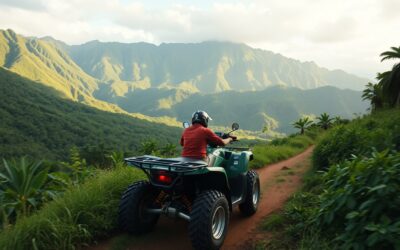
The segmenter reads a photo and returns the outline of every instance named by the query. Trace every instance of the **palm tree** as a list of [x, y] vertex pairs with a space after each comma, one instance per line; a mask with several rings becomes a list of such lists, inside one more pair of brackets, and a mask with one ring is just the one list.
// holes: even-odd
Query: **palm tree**
[[322, 113], [319, 117], [316, 118], [319, 120], [318, 125], [325, 130], [327, 130], [332, 124], [333, 118], [329, 118], [331, 117], [326, 113]]
[[371, 104], [371, 110], [373, 111], [377, 109], [379, 109], [383, 107], [383, 100], [382, 85], [380, 84], [374, 84], [369, 82], [366, 86], [366, 89], [363, 90], [362, 100], [369, 100]]
[[305, 118], [301, 118], [297, 121], [293, 123], [293, 126], [296, 128], [300, 129], [300, 134], [304, 134], [305, 129], [307, 129], [312, 123], [312, 121], [308, 119], [310, 118], [308, 117], [303, 117]]
[[[390, 106], [400, 106], [400, 63], [396, 63], [393, 67], [391, 71], [388, 71], [382, 74], [378, 74], [378, 79], [382, 85], [385, 96]], [[400, 59], [400, 46], [398, 47], [391, 47], [391, 51], [388, 51], [381, 53], [382, 61], [394, 59]]]
[[381, 62], [385, 60], [396, 59], [400, 59], [400, 47], [396, 48], [398, 47], [391, 47], [392, 51], [386, 51], [380, 54], [381, 58], [382, 56]]

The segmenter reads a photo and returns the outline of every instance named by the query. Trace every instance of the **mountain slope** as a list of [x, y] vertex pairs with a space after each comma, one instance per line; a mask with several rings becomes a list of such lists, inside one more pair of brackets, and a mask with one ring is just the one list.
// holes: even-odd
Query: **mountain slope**
[[21, 36], [10, 30], [0, 30], [0, 66], [8, 69], [32, 80], [40, 82], [45, 85], [53, 88], [60, 92], [66, 98], [84, 103], [98, 108], [104, 110], [115, 112], [122, 112], [117, 106], [98, 100], [92, 96], [92, 93], [99, 88], [97, 80], [84, 72], [79, 66], [74, 63], [65, 51], [50, 40], [46, 39], [26, 38]]
[[96, 146], [103, 144], [115, 150], [136, 151], [142, 141], [147, 140], [152, 137], [163, 143], [168, 142], [177, 143], [182, 129], [161, 125], [145, 121], [121, 114], [117, 114], [101, 111], [60, 97], [60, 93], [39, 83], [29, 80], [0, 67], [0, 157], [18, 157], [24, 155], [29, 155], [35, 158], [58, 159], [65, 159], [69, 149], [74, 145], [81, 147], [86, 146]]
[[327, 85], [360, 90], [368, 80], [338, 70], [332, 71], [319, 67], [313, 62], [300, 62], [269, 51], [254, 49], [244, 44], [239, 44], [223, 42], [206, 42], [194, 44], [163, 44], [156, 46], [152, 44], [142, 43], [127, 44], [114, 42], [110, 43], [105, 43], [93, 41], [82, 45], [71, 46], [67, 49], [71, 57], [85, 72], [98, 79], [110, 83], [109, 91], [118, 96], [122, 96], [135, 89], [142, 89], [150, 87], [169, 86], [178, 87], [182, 84], [191, 86], [194, 90], [198, 89], [203, 93], [210, 93], [228, 90], [261, 90], [268, 86], [279, 85], [309, 89]]
[[[175, 118], [186, 121], [194, 109], [204, 108], [223, 118], [217, 119], [215, 125], [225, 126], [234, 120], [241, 121], [245, 129], [258, 130], [266, 123], [282, 132], [292, 132], [290, 123], [303, 114], [318, 114], [322, 112], [329, 112], [347, 117], [356, 112], [362, 112], [367, 108], [361, 105], [360, 94], [349, 90], [332, 90], [332, 96], [326, 91], [321, 94], [310, 90], [309, 105], [302, 104], [307, 102], [301, 95], [307, 92], [296, 90], [266, 87], [275, 85], [293, 86], [303, 89], [311, 89], [328, 84], [344, 87], [357, 88], [364, 85], [367, 80], [339, 71], [330, 71], [319, 67], [313, 63], [304, 63], [267, 51], [251, 48], [243, 44], [219, 42], [207, 42], [195, 44], [162, 44], [158, 46], [145, 43], [132, 44], [91, 42], [81, 45], [71, 46], [48, 37], [39, 39], [22, 37], [10, 30], [0, 31], [0, 66], [54, 89], [56, 95], [103, 110], [126, 114], [153, 122], [179, 126]], [[259, 90], [256, 92], [243, 92], [247, 90]]]
[[[368, 107], [368, 103], [361, 101], [361, 91], [343, 90], [333, 87], [328, 86], [309, 90], [303, 90], [296, 88], [270, 87], [262, 91], [254, 91], [244, 92], [228, 91], [220, 93], [210, 94], [194, 94], [178, 103], [173, 105], [168, 109], [154, 109], [157, 100], [164, 95], [174, 95], [169, 91], [164, 91], [153, 89], [136, 91], [125, 98], [121, 97], [116, 100], [118, 105], [129, 112], [138, 112], [152, 116], [156, 116], [163, 115], [175, 117], [179, 120], [187, 120], [194, 110], [201, 109], [206, 110], [213, 118], [212, 125], [227, 125], [234, 121], [238, 121], [243, 129], [260, 131], [264, 125], [268, 124], [281, 132], [289, 133], [294, 131], [291, 124], [296, 120], [303, 115], [317, 115], [326, 112], [332, 116], [340, 116], [343, 118], [350, 118], [356, 113], [364, 113]], [[148, 103], [153, 105], [141, 105], [141, 103]]]

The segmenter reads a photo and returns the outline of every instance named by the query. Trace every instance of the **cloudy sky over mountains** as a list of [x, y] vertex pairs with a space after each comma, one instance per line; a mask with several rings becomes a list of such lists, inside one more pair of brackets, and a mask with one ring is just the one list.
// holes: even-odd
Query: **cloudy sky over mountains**
[[199, 42], [207, 40], [219, 40], [245, 43], [253, 47], [269, 50], [303, 61], [314, 61], [321, 66], [331, 69], [339, 68], [358, 75], [373, 78], [376, 72], [389, 69], [393, 62], [380, 63], [379, 54], [393, 46], [400, 46], [400, 0], [347, 0], [329, 1], [301, 0], [291, 1], [269, 0], [239, 1], [228, 0], [176, 1], [147, 0], [139, 1], [117, 0], [0, 0], [0, 29], [10, 28], [23, 35], [40, 37], [48, 35], [71, 44], [80, 44], [90, 40], [132, 42], [144, 41], [158, 44], [162, 42]]

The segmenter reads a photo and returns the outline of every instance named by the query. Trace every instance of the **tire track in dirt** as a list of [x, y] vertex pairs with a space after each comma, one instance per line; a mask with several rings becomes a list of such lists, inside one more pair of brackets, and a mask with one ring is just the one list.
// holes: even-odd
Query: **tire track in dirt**
[[[285, 201], [300, 187], [303, 174], [309, 167], [309, 162], [314, 146], [295, 156], [283, 161], [269, 165], [257, 170], [260, 177], [261, 189], [262, 192], [258, 209], [256, 213], [250, 217], [243, 217], [236, 206], [232, 212], [227, 236], [221, 249], [225, 250], [246, 249], [260, 237], [257, 228], [260, 221], [265, 217], [275, 211], [283, 207]], [[129, 246], [123, 249], [155, 250], [159, 249], [168, 250], [187, 250], [192, 248], [187, 230], [187, 222], [180, 220], [174, 220], [163, 217], [161, 217], [153, 232], [140, 236], [131, 236], [132, 243], [126, 242], [122, 245]], [[110, 239], [95, 246], [88, 249], [92, 250], [101, 250], [112, 249], [115, 243]], [[120, 249], [119, 247], [114, 247]]]

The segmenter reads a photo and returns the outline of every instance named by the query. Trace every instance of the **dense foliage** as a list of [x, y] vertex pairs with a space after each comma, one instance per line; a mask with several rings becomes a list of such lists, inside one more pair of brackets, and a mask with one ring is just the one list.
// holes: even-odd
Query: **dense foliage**
[[13, 222], [18, 218], [29, 215], [31, 211], [40, 207], [43, 203], [52, 199], [62, 190], [62, 183], [58, 182], [51, 174], [49, 167], [44, 167], [41, 162], [32, 162], [25, 158], [22, 158], [18, 161], [9, 161], [3, 160], [3, 166], [4, 170], [0, 172], [0, 226], [6, 226], [9, 222]]
[[317, 214], [316, 219], [316, 223], [323, 231], [330, 232], [337, 237], [334, 239], [345, 249], [363, 249], [367, 248], [380, 249], [389, 249], [395, 246], [400, 246], [400, 214], [398, 213], [400, 205], [400, 153], [391, 153], [387, 150], [380, 153], [374, 152], [371, 157], [364, 158], [360, 157], [338, 165], [332, 166], [329, 170], [323, 177], [325, 190], [320, 197], [320, 209]]
[[351, 157], [351, 155], [368, 155], [374, 148], [379, 151], [389, 148], [390, 149], [400, 150], [400, 110], [391, 110], [378, 112], [372, 116], [368, 116], [356, 119], [349, 125], [341, 125], [334, 128], [330, 131], [326, 137], [322, 139], [320, 143], [315, 147], [313, 158], [315, 168], [320, 169], [327, 169], [330, 165], [338, 163]]
[[286, 226], [278, 229], [277, 240], [271, 245], [279, 249], [289, 245], [295, 248], [314, 249], [398, 249], [400, 245], [400, 218], [398, 214], [398, 209], [400, 205], [400, 155], [400, 113], [398, 109], [378, 112], [353, 121], [347, 125], [341, 125], [329, 131], [317, 145], [314, 152], [314, 168], [306, 178], [303, 190], [294, 196], [286, 206], [284, 212], [278, 215], [280, 224]]
[[91, 242], [97, 237], [103, 237], [109, 235], [110, 232], [116, 228], [117, 210], [121, 194], [126, 187], [134, 181], [144, 177], [142, 173], [133, 169], [125, 167], [118, 167], [111, 171], [101, 171], [91, 180], [69, 190], [60, 198], [48, 203], [36, 213], [28, 217], [23, 218], [18, 221], [16, 225], [5, 230], [0, 235], [0, 249], [74, 249], [78, 246], [86, 245]]
[[106, 112], [102, 111], [58, 97], [58, 93], [35, 82], [23, 78], [0, 67], [0, 156], [6, 158], [28, 155], [37, 159], [67, 159], [69, 150], [73, 146], [95, 151], [102, 145], [109, 151], [138, 151], [142, 141], [146, 141], [150, 138], [156, 139], [161, 144], [169, 143], [178, 144], [181, 129], [148, 122], [125, 115]]

